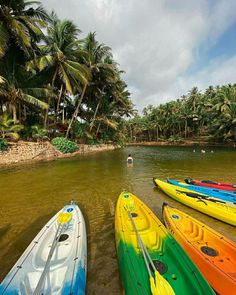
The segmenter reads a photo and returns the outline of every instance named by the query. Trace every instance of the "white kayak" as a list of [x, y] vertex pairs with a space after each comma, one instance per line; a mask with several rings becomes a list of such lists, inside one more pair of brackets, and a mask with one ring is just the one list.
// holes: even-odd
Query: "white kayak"
[[80, 209], [73, 201], [71, 204], [67, 205], [52, 218], [42, 229], [28, 247], [7, 275], [0, 285], [0, 295], [63, 295], [80, 295], [85, 294], [87, 261], [87, 248], [86, 229], [84, 219]]

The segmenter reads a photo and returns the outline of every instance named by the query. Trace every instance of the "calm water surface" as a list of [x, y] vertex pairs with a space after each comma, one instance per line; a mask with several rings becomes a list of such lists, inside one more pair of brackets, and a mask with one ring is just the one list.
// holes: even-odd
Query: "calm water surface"
[[[227, 181], [236, 183], [236, 149], [214, 148], [214, 154], [207, 149], [205, 154], [201, 154], [198, 148], [194, 154], [192, 148], [174, 147], [129, 147], [123, 149], [74, 158], [0, 169], [0, 280], [3, 278], [46, 222], [71, 199], [75, 199], [78, 203], [84, 214], [87, 226], [88, 242], [88, 268], [87, 295], [98, 294], [109, 295], [122, 293], [117, 263], [114, 236], [114, 223], [115, 203], [120, 192], [124, 189], [131, 191], [142, 199], [156, 214], [162, 221], [161, 208], [162, 202], [166, 201], [170, 204], [188, 213], [209, 225], [230, 238], [236, 241], [235, 227], [222, 223], [176, 202], [163, 194], [154, 187], [152, 180], [154, 176], [164, 180], [168, 177], [181, 180], [187, 177]], [[134, 157], [134, 167], [126, 167], [126, 159], [129, 153]]]

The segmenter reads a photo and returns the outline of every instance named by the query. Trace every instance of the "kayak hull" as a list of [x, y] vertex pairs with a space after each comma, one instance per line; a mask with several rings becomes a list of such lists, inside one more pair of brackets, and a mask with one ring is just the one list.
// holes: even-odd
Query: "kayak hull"
[[[159, 188], [166, 194], [170, 197], [183, 204], [210, 216], [234, 226], [236, 226], [236, 208], [234, 207], [228, 206], [224, 204], [217, 203], [204, 199], [194, 198], [187, 195], [188, 194], [194, 194], [194, 191], [179, 187], [162, 181], [158, 179], [154, 179], [154, 182], [158, 188]], [[199, 194], [199, 196], [203, 194]]]
[[0, 286], [0, 295], [18, 294], [25, 295], [32, 295], [38, 283], [44, 269], [58, 226], [57, 220], [60, 213], [70, 213], [72, 216], [71, 220], [64, 226], [57, 243], [56, 247], [51, 260], [49, 269], [48, 269], [42, 291], [44, 295], [69, 294], [85, 294], [87, 261], [87, 246], [86, 231], [84, 219], [79, 207], [75, 204], [71, 204], [66, 206], [53, 217], [42, 229], [30, 244], [2, 282]]
[[236, 294], [236, 244], [204, 224], [181, 211], [164, 205], [163, 214], [165, 224], [170, 231], [198, 267], [210, 284], [218, 294]]
[[175, 294], [215, 294], [199, 271], [183, 250], [150, 209], [140, 200], [131, 193], [122, 193], [117, 201], [115, 221], [116, 244], [118, 261], [123, 287], [126, 295], [151, 294], [148, 272], [144, 260], [134, 228], [126, 209], [127, 202], [131, 202], [132, 214], [134, 221], [142, 240], [148, 251], [158, 270], [165, 279], [171, 286]]

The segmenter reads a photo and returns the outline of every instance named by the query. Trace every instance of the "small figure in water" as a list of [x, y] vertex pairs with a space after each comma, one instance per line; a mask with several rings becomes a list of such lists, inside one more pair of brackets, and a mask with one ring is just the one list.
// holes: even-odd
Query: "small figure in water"
[[132, 165], [133, 163], [133, 159], [131, 155], [129, 155], [127, 159], [127, 164]]

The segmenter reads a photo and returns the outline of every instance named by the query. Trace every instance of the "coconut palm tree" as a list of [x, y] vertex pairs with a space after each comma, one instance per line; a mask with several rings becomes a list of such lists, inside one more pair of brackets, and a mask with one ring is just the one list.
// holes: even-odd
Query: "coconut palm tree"
[[36, 39], [42, 35], [41, 27], [45, 25], [45, 21], [48, 20], [48, 16], [44, 9], [40, 5], [40, 1], [13, 0], [2, 0], [0, 7], [0, 58], [4, 56], [7, 50], [10, 46], [17, 47], [17, 49], [23, 51], [24, 54], [29, 57], [32, 52], [32, 34]]
[[[85, 84], [76, 108], [67, 130], [66, 137], [68, 137], [70, 129], [74, 120], [77, 118], [81, 104], [84, 98], [86, 90], [88, 86], [92, 86], [96, 83], [99, 78], [98, 75], [101, 71], [103, 74], [105, 70], [106, 71], [113, 75], [113, 71], [115, 71], [114, 64], [111, 62], [112, 58], [111, 48], [102, 43], [100, 44], [96, 39], [96, 34], [95, 32], [89, 33], [87, 37], [83, 41], [83, 49], [86, 54], [84, 56], [84, 62], [86, 66], [90, 69], [91, 74], [91, 78], [89, 83]], [[103, 93], [103, 84], [100, 89], [100, 92]]]
[[[60, 21], [55, 14], [51, 15], [52, 20], [50, 25], [48, 28], [48, 35], [44, 39], [46, 44], [41, 47], [40, 55], [30, 62], [28, 64], [28, 69], [37, 69], [45, 75], [49, 74], [50, 78], [52, 91], [56, 91], [56, 89], [60, 89], [59, 101], [62, 94], [65, 91], [72, 95], [81, 90], [83, 86], [87, 84], [89, 76], [89, 71], [87, 67], [79, 61], [83, 53], [78, 39], [78, 35], [80, 31], [71, 21]], [[48, 110], [45, 115], [44, 126], [46, 128], [48, 117]], [[49, 106], [52, 98], [50, 95], [48, 102]]]

